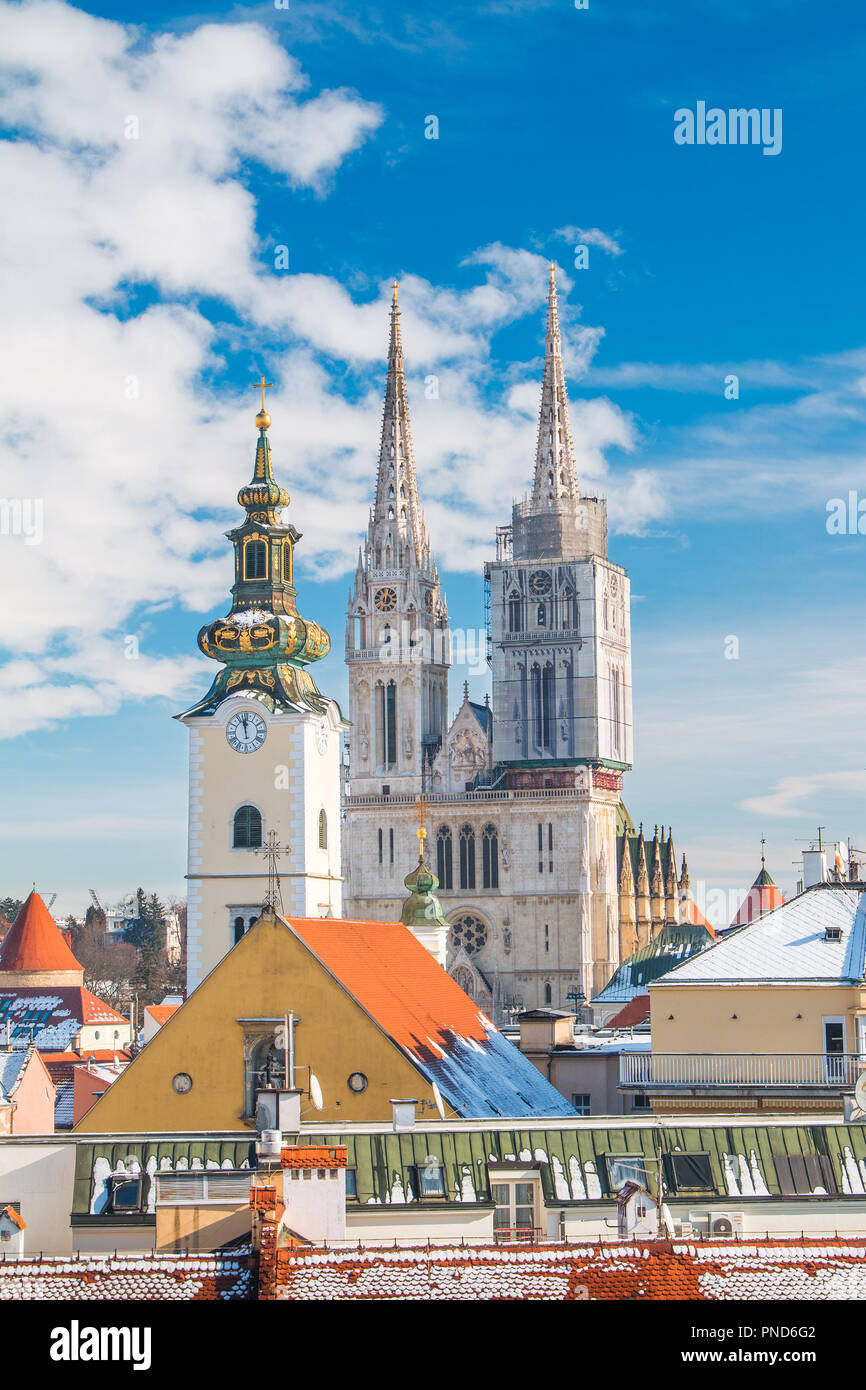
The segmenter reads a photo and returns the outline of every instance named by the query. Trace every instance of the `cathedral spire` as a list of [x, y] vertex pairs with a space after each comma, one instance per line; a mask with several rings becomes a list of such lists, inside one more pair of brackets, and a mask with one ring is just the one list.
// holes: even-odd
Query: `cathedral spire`
[[561, 498], [577, 498], [579, 493], [569, 415], [566, 383], [564, 374], [554, 266], [551, 262], [550, 271], [545, 357], [532, 504], [536, 506], [555, 507]]
[[429, 544], [418, 495], [413, 444], [405, 380], [397, 280], [393, 284], [387, 373], [375, 502], [371, 520], [371, 539], [380, 528], [387, 531], [396, 530], [400, 540], [410, 548], [420, 568], [429, 568]]

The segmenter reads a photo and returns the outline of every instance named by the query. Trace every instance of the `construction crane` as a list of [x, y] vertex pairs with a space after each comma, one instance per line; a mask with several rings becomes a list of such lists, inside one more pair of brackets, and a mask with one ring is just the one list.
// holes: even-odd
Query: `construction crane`
[[105, 913], [95, 891], [92, 888], [88, 890], [93, 904], [97, 911], [104, 917]]

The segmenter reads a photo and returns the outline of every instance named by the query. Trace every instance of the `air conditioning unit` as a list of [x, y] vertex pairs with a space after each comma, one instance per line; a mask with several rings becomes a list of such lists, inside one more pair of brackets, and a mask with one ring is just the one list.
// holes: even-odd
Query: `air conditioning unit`
[[730, 1238], [743, 1235], [743, 1213], [715, 1212], [709, 1212], [709, 1234], [711, 1238], [725, 1237]]
[[674, 1222], [674, 1232], [676, 1237], [680, 1238], [689, 1239], [693, 1238], [696, 1232], [695, 1226], [690, 1222]]

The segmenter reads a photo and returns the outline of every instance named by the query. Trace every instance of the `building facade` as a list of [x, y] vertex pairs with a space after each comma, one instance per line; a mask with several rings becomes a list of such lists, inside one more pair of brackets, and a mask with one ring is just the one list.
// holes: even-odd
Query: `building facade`
[[656, 897], [641, 885], [627, 881], [622, 844], [637, 836], [621, 801], [623, 775], [633, 763], [629, 576], [607, 554], [606, 503], [579, 491], [563, 366], [557, 292], [551, 269], [540, 415], [532, 494], [513, 508], [511, 525], [498, 530], [496, 556], [486, 567], [492, 699], [481, 704], [465, 699], [446, 728], [449, 651], [447, 610], [420, 505], [408, 411], [396, 295], [393, 308], [383, 427], [374, 506], [349, 600], [346, 651], [351, 693], [350, 773], [345, 796], [344, 868], [348, 916], [392, 919], [401, 913], [405, 867], [413, 861], [419, 794], [425, 794], [429, 857], [448, 924], [448, 968], [462, 986], [497, 1020], [522, 1007], [571, 1007], [601, 990], [622, 960], [680, 911], [681, 875], [669, 880], [672, 846], [656, 853], [663, 883]]

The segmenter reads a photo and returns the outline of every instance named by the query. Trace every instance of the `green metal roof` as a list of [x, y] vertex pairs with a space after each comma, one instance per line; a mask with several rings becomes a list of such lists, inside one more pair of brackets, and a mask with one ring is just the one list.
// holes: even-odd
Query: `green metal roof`
[[[684, 1193], [693, 1201], [766, 1199], [782, 1196], [773, 1155], [824, 1155], [830, 1159], [840, 1196], [866, 1197], [866, 1124], [782, 1123], [699, 1124], [692, 1119], [689, 1123], [632, 1124], [609, 1122], [572, 1126], [431, 1128], [404, 1133], [381, 1130], [304, 1133], [295, 1141], [303, 1145], [346, 1145], [356, 1182], [356, 1206], [407, 1204], [431, 1209], [444, 1204], [483, 1205], [492, 1203], [491, 1183], [497, 1181], [496, 1164], [538, 1164], [545, 1201], [554, 1205], [614, 1200], [605, 1163], [606, 1156], [635, 1156], [654, 1161], [659, 1153], [707, 1153], [714, 1185], [705, 1193]], [[187, 1139], [77, 1142], [73, 1216], [90, 1213], [94, 1192], [94, 1166], [97, 1159], [107, 1160], [113, 1170], [121, 1162], [127, 1171], [133, 1159], [146, 1174], [149, 1160], [162, 1172], [198, 1160], [201, 1166], [255, 1166], [250, 1139], [208, 1141], [199, 1137]], [[413, 1196], [414, 1171], [432, 1159], [443, 1168], [445, 1198]], [[647, 1173], [652, 1180], [656, 1169], [648, 1162]], [[732, 1172], [740, 1190], [732, 1190]], [[666, 1196], [678, 1195], [666, 1184]], [[747, 1170], [743, 1185], [741, 1158]]]

